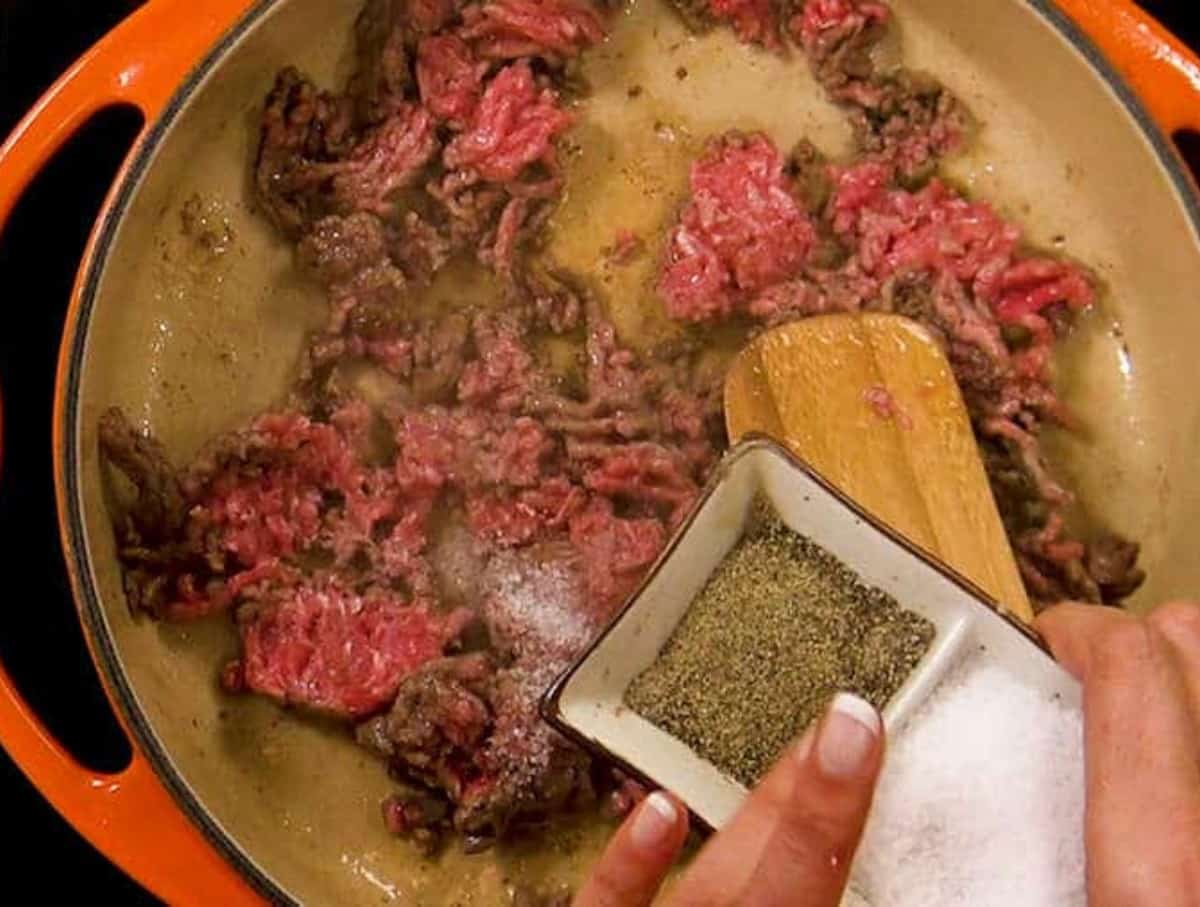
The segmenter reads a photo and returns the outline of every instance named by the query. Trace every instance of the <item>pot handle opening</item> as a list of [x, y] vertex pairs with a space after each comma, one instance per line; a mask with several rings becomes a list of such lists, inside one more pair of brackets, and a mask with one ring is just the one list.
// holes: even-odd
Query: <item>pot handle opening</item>
[[1090, 39], [1109, 60], [1137, 93], [1160, 128], [1171, 138], [1181, 131], [1200, 131], [1200, 58], [1152, 16], [1129, 0], [1056, 0], [1057, 5]]
[[[262, 904], [262, 900], [186, 815], [135, 744], [130, 766], [118, 774], [103, 775], [81, 766], [50, 734], [0, 665], [0, 741], [14, 761], [60, 813], [102, 853], [168, 904]], [[0, 232], [26, 188], [55, 154], [97, 112], [115, 105], [132, 105], [141, 111], [144, 124], [133, 151], [145, 140], [147, 124], [153, 123], [197, 62], [250, 6], [253, 0], [150, 0], [79, 59], [44, 95], [0, 147]], [[71, 303], [73, 308], [79, 297], [78, 284]]]

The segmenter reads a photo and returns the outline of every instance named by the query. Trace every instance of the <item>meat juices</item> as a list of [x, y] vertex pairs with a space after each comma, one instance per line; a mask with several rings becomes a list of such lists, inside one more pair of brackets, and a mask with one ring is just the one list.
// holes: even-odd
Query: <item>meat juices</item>
[[[368, 0], [355, 31], [357, 68], [342, 91], [320, 90], [295, 69], [281, 71], [264, 107], [253, 185], [262, 212], [297, 249], [298, 266], [329, 296], [329, 320], [308, 342], [291, 396], [272, 411], [212, 442], [182, 470], [114, 410], [100, 421], [100, 445], [107, 461], [130, 480], [135, 493], [114, 520], [131, 608], [173, 622], [229, 614], [240, 634], [243, 653], [221, 675], [225, 685], [340, 718], [404, 785], [382, 808], [387, 827], [432, 848], [452, 830], [477, 847], [515, 827], [593, 802], [605, 786], [626, 807], [635, 794], [539, 721], [535, 699], [637, 584], [693, 503], [724, 446], [719, 374], [691, 342], [638, 356], [626, 349], [584, 281], [541, 257], [535, 242], [563, 191], [559, 144], [579, 112], [569, 75], [572, 61], [602, 38], [612, 9], [580, 0]], [[860, 157], [834, 164], [806, 145], [784, 155], [765, 134], [715, 136], [691, 170], [691, 195], [666, 238], [616, 235], [614, 264], [645, 251], [661, 257], [659, 292], [668, 315], [699, 327], [730, 319], [756, 327], [824, 312], [882, 308], [917, 318], [943, 340], [968, 404], [1033, 597], [1117, 601], [1138, 584], [1137, 547], [1114, 537], [1086, 545], [1066, 534], [1069, 497], [1040, 458], [1039, 427], [1064, 417], [1049, 380], [1053, 343], [1097, 291], [1081, 266], [1025, 249], [1017, 228], [933, 178], [938, 160], [967, 141], [971, 118], [941, 85], [903, 70], [879, 71], [870, 56], [890, 13], [871, 0], [810, 0], [790, 6], [747, 0], [687, 0], [691, 21], [728, 22], [756, 54], [798, 43], [824, 88], [854, 124]], [[472, 262], [494, 278], [505, 304], [485, 311], [464, 306], [420, 316], [419, 295], [445, 266]], [[345, 370], [366, 366], [386, 376], [394, 390], [385, 406], [373, 408], [346, 390]], [[549, 338], [578, 347], [579, 372], [564, 376], [541, 352]]]

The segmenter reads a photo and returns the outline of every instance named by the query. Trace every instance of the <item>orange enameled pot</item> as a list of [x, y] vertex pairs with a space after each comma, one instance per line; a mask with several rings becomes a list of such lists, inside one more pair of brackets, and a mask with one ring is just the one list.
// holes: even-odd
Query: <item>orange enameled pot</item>
[[[226, 627], [160, 628], [133, 619], [124, 608], [95, 449], [95, 416], [119, 403], [184, 457], [203, 439], [265, 407], [284, 386], [305, 328], [319, 315], [320, 300], [293, 272], [288, 251], [249, 210], [245, 186], [256, 112], [276, 68], [293, 61], [327, 81], [345, 69], [348, 29], [360, 1], [151, 0], [67, 71], [0, 148], [0, 228], [39, 169], [92, 113], [114, 103], [140, 108], [146, 124], [109, 196], [83, 258], [64, 332], [53, 440], [63, 538], [86, 636], [117, 713], [134, 742], [132, 764], [118, 775], [98, 776], [77, 765], [49, 734], [0, 669], [0, 740], [58, 811], [111, 859], [170, 904], [233, 904], [259, 901], [495, 903], [507, 874], [579, 875], [603, 837], [604, 827], [579, 827], [568, 854], [514, 849], [481, 860], [450, 854], [429, 866], [383, 833], [375, 806], [388, 785], [381, 769], [330, 729], [286, 719], [267, 703], [222, 701], [211, 674], [231, 644]], [[1142, 601], [1200, 590], [1200, 568], [1186, 556], [1200, 524], [1200, 488], [1188, 467], [1200, 453], [1200, 411], [1190, 383], [1200, 323], [1191, 288], [1200, 285], [1200, 202], [1167, 137], [1178, 129], [1200, 126], [1200, 61], [1128, 0], [1003, 0], [962, 15], [962, 0], [895, 0], [906, 57], [948, 81], [985, 123], [980, 145], [953, 174], [1024, 222], [1035, 241], [1068, 235], [1068, 248], [1098, 268], [1111, 292], [1065, 356], [1064, 379], [1077, 410], [1110, 415], [1081, 441], [1060, 441], [1074, 481], [1097, 512], [1143, 539], [1152, 579]], [[617, 224], [653, 232], [673, 207], [692, 145], [654, 143], [652, 123], [665, 120], [693, 139], [734, 124], [774, 130], [782, 146], [804, 133], [835, 153], [846, 141], [844, 125], [794, 64], [754, 55], [720, 35], [688, 41], [654, 0], [640, 0], [586, 67], [596, 95], [579, 127], [584, 152], [572, 165], [567, 204], [555, 225], [557, 251], [569, 266], [592, 268]], [[222, 233], [221, 256], [195, 247], [177, 229], [181, 207], [193, 199]], [[657, 330], [647, 305], [621, 303], [613, 317], [627, 339]], [[624, 89], [634, 78], [669, 100], [651, 110], [633, 109]], [[647, 275], [633, 270], [613, 299], [637, 298]], [[694, 78], [677, 85], [672, 73], [686, 63]]]

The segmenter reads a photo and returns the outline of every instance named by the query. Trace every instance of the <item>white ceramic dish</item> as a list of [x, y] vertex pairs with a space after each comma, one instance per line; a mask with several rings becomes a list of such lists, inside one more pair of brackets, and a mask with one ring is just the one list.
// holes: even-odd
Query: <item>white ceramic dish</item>
[[971, 584], [870, 517], [780, 445], [759, 436], [742, 443], [728, 455], [693, 512], [637, 592], [600, 637], [557, 681], [541, 702], [544, 717], [560, 731], [650, 785], [674, 791], [706, 825], [719, 829], [735, 812], [747, 793], [745, 788], [687, 746], [622, 704], [626, 688], [655, 659], [716, 567], [744, 535], [755, 497], [761, 492], [791, 529], [819, 544], [856, 572], [867, 584], [885, 590], [904, 606], [930, 619], [937, 629], [932, 647], [883, 713], [890, 734], [903, 733], [904, 720], [929, 696], [950, 669], [965, 659], [990, 659], [1036, 689], [1079, 708], [1079, 685], [1054, 662], [1036, 635]]

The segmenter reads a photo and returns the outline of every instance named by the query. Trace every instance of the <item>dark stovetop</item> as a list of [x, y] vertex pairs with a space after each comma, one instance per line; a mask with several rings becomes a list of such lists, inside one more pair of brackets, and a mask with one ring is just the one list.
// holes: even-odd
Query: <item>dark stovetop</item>
[[[52, 730], [83, 763], [103, 771], [123, 767], [129, 753], [100, 689], [84, 645], [68, 589], [58, 546], [49, 451], [50, 412], [55, 363], [63, 310], [86, 235], [111, 178], [138, 126], [137, 116], [117, 110], [95, 120], [48, 169], [27, 194], [0, 243], [0, 284], [10, 326], [0, 332], [0, 386], [5, 392], [3, 473], [0, 477], [0, 536], [13, 583], [0, 614], [0, 658]], [[0, 799], [5, 811], [5, 885], [11, 891], [33, 886], [58, 897], [82, 894], [92, 901], [134, 905], [157, 903], [87, 845], [51, 810], [0, 750]], [[139, 4], [136, 0], [0, 0], [0, 137], [5, 136], [46, 86], [97, 38]], [[1195, 46], [1200, 46], [1200, 18], [1188, 14], [1195, 0], [1147, 0], [1146, 5]]]

